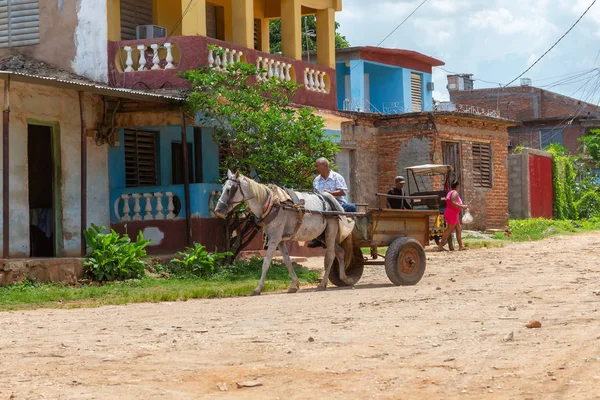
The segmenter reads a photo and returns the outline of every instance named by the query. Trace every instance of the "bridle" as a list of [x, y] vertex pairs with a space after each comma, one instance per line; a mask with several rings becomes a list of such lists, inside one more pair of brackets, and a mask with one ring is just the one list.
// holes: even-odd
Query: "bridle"
[[227, 207], [231, 205], [229, 200], [235, 196], [238, 190], [239, 190], [242, 196], [241, 200], [231, 204], [234, 207], [238, 205], [247, 200], [254, 198], [255, 197], [246, 197], [244, 193], [242, 188], [242, 184], [241, 180], [237, 179], [229, 178], [228, 180], [232, 182], [228, 196], [226, 201], [224, 201], [219, 198], [218, 202], [219, 203]]

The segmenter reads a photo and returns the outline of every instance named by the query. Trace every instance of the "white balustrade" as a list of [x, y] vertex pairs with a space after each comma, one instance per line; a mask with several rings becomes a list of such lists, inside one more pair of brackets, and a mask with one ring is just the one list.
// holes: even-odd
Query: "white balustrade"
[[[173, 53], [173, 43], [165, 43], [161, 44], [155, 43], [150, 45], [140, 44], [134, 47], [135, 46], [126, 46], [122, 47], [122, 51], [124, 51], [126, 56], [124, 72], [141, 72], [151, 70], [162, 70], [175, 69], [176, 65], [174, 64], [175, 60]], [[147, 53], [151, 56], [150, 60], [147, 59]]]
[[[156, 192], [154, 193], [139, 193], [123, 194], [116, 199], [113, 206], [115, 214], [119, 222], [136, 221], [146, 221], [174, 219], [178, 216], [174, 213], [175, 207], [174, 198], [178, 196], [171, 192]], [[167, 207], [168, 213], [165, 217], [164, 208], [163, 200], [166, 194], [167, 200]], [[143, 208], [144, 212], [142, 216], [142, 198], [144, 199]], [[133, 208], [130, 207], [133, 202]], [[133, 217], [131, 214], [133, 210]]]
[[324, 71], [320, 71], [309, 68], [305, 68], [304, 73], [304, 84], [307, 90], [312, 91], [323, 93], [327, 93], [327, 90], [325, 80], [327, 73]]
[[276, 60], [265, 57], [258, 56], [256, 66], [258, 71], [259, 69], [258, 78], [260, 80], [269, 79], [273, 77], [286, 81], [291, 81], [292, 79], [290, 72], [293, 67], [291, 63], [287, 63], [283, 61]]
[[214, 67], [216, 70], [221, 71], [226, 70], [228, 66], [238, 62], [242, 61], [243, 56], [243, 52], [239, 50], [231, 49], [222, 47], [218, 47], [214, 48], [209, 46], [207, 59], [209, 67]]

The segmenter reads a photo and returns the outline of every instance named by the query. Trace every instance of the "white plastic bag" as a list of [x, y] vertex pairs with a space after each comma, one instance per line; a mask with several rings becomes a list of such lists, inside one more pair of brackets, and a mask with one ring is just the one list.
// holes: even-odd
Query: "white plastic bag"
[[461, 221], [463, 225], [464, 224], [467, 225], [473, 222], [473, 217], [469, 211], [468, 209], [467, 209], [463, 216]]

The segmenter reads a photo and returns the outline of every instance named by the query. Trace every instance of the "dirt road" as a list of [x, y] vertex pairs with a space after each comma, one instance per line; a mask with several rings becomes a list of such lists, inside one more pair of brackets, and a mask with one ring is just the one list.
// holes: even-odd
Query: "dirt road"
[[[77, 310], [46, 310], [0, 313], [0, 399], [289, 399], [485, 399], [600, 399], [600, 233], [579, 236], [555, 238], [535, 243], [512, 244], [502, 249], [476, 250], [452, 254], [428, 253], [428, 269], [421, 283], [414, 287], [391, 287], [381, 267], [370, 267], [356, 289], [333, 289], [321, 294], [308, 289], [294, 295], [275, 294], [258, 297], [125, 306]], [[235, 382], [258, 381], [263, 386], [238, 389]], [[540, 329], [526, 329], [525, 324], [534, 319], [542, 322]], [[226, 383], [229, 391], [221, 392], [216, 384]], [[503, 340], [512, 332], [513, 340]]]

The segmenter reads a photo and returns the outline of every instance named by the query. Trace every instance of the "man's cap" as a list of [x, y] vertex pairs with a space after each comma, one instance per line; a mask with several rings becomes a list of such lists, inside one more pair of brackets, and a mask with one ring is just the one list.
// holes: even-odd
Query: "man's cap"
[[395, 178], [395, 182], [398, 183], [403, 183], [405, 182], [405, 178], [402, 176], [396, 176]]

